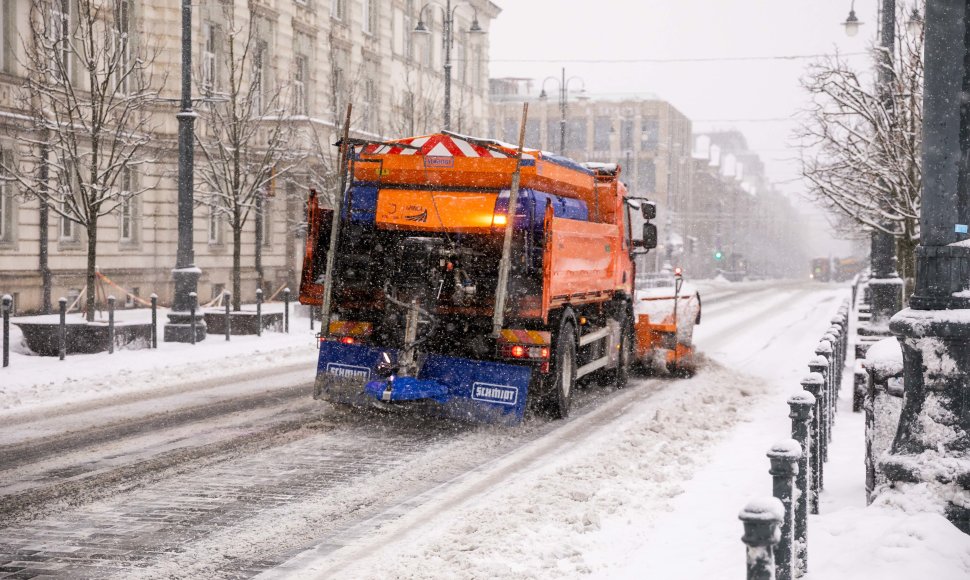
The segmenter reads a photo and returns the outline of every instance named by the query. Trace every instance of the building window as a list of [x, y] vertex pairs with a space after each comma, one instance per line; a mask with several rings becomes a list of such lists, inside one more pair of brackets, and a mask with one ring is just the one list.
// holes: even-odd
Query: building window
[[655, 148], [659, 145], [659, 122], [657, 118], [643, 118], [641, 124], [641, 149]]
[[433, 61], [433, 56], [434, 48], [437, 38], [435, 30], [433, 13], [430, 14], [426, 24], [430, 32], [429, 34], [422, 35], [427, 37], [423, 47], [424, 52], [422, 60], [424, 65], [430, 68], [434, 66]]
[[402, 100], [402, 105], [405, 123], [408, 129], [406, 134], [411, 135], [415, 135], [415, 104], [414, 93], [409, 90], [404, 93]]
[[250, 89], [252, 109], [253, 113], [260, 114], [263, 112], [263, 96], [266, 85], [266, 68], [265, 63], [267, 59], [267, 43], [262, 40], [257, 40], [255, 44], [252, 59], [252, 75], [251, 79], [252, 85]]
[[620, 136], [621, 142], [619, 147], [623, 150], [633, 150], [633, 143], [634, 121], [633, 119], [625, 119], [621, 121], [621, 132]]
[[656, 168], [654, 159], [645, 159], [641, 158], [638, 163], [637, 180], [637, 192], [641, 194], [656, 193]]
[[593, 149], [596, 151], [606, 151], [610, 150], [610, 136], [612, 129], [612, 121], [610, 117], [606, 116], [597, 116], [594, 120], [594, 138]]
[[208, 226], [208, 243], [211, 245], [217, 245], [222, 244], [222, 220], [216, 207], [209, 207]]
[[204, 23], [202, 32], [203, 40], [202, 65], [202, 78], [201, 87], [204, 92], [211, 92], [216, 89], [217, 69], [217, 26], [211, 23]]
[[52, 3], [50, 17], [50, 38], [52, 51], [51, 56], [51, 73], [53, 77], [67, 79], [71, 76], [70, 63], [71, 65], [69, 35], [70, 31], [71, 5], [70, 0], [56, 0]]
[[118, 72], [117, 91], [122, 94], [128, 94], [130, 90], [130, 78], [129, 69], [132, 63], [131, 54], [131, 40], [130, 42], [132, 10], [131, 0], [120, 0], [115, 6], [116, 43], [119, 61], [117, 68]]
[[261, 209], [262, 243], [265, 247], [271, 245], [272, 227], [272, 221], [271, 202], [268, 196], [264, 195], [261, 201]]
[[378, 30], [378, 23], [377, 0], [363, 0], [362, 5], [363, 11], [362, 15], [363, 31], [368, 34], [376, 34]]
[[[62, 215], [60, 219], [59, 238], [62, 241], [76, 241], [77, 232], [76, 225], [74, 221]], [[69, 210], [66, 201], [61, 205], [63, 213], [67, 214]]]
[[466, 49], [463, 43], [457, 41], [456, 46], [456, 57], [455, 61], [456, 69], [456, 80], [461, 83], [466, 83]]
[[[536, 119], [528, 119], [526, 123], [525, 138], [524, 146], [532, 148], [540, 147], [540, 122]], [[511, 143], [518, 145], [518, 138], [516, 135], [516, 140]]]
[[12, 201], [9, 197], [7, 191], [7, 181], [0, 181], [0, 242], [9, 242], [12, 228]]
[[[15, 225], [14, 214], [16, 209], [13, 192], [14, 186], [9, 180], [5, 170], [0, 167], [0, 243], [11, 243], [15, 241], [14, 230]], [[2, 159], [4, 166], [10, 167], [13, 161], [12, 154], [9, 150], [0, 150], [0, 159]]]
[[119, 236], [121, 242], [130, 244], [136, 242], [138, 238], [136, 225], [137, 221], [136, 208], [136, 201], [133, 195], [133, 188], [132, 171], [128, 167], [121, 171], [120, 180], [120, 195], [122, 199], [119, 209], [119, 225], [120, 229]]
[[379, 97], [376, 82], [369, 78], [365, 80], [364, 90], [365, 94], [363, 125], [363, 130], [372, 132], [376, 130], [377, 122], [376, 118], [379, 107]]
[[10, 58], [13, 54], [12, 50], [13, 48], [12, 39], [14, 36], [8, 25], [14, 20], [9, 13], [12, 2], [2, 2], [0, 5], [0, 66], [5, 71], [11, 71]]
[[517, 144], [520, 122], [516, 118], [510, 117], [505, 117], [503, 125], [503, 140], [508, 143]]
[[344, 20], [345, 16], [346, 4], [346, 0], [331, 0], [331, 17], [335, 18], [339, 20]]
[[299, 55], [294, 57], [294, 75], [293, 79], [294, 103], [294, 111], [296, 114], [303, 115], [307, 114], [306, 90], [307, 72], [307, 60], [305, 56]]
[[403, 38], [405, 51], [405, 55], [409, 61], [414, 58], [414, 35], [413, 31], [415, 26], [413, 21], [414, 7], [414, 0], [406, 0], [403, 18]]

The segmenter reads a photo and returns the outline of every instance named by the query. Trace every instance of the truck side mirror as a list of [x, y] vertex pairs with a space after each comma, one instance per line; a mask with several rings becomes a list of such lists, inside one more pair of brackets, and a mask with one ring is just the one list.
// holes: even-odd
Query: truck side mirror
[[646, 220], [651, 220], [656, 218], [656, 203], [651, 201], [644, 201], [640, 206], [643, 218]]
[[643, 231], [642, 240], [638, 246], [645, 249], [653, 249], [657, 247], [658, 239], [657, 226], [651, 223], [645, 223], [643, 226]]

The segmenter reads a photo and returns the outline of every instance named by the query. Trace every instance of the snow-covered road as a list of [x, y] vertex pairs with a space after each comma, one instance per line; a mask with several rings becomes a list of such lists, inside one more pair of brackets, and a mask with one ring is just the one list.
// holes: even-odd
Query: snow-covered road
[[[785, 398], [798, 384], [812, 347], [847, 292], [834, 286], [761, 283], [702, 287], [705, 314], [695, 336], [703, 364], [694, 379], [640, 378], [623, 391], [595, 387], [580, 392], [573, 417], [560, 423], [530, 419], [513, 429], [418, 421], [406, 416], [341, 413], [308, 399], [313, 366], [312, 352], [280, 338], [279, 353], [263, 345], [259, 365], [228, 353], [193, 382], [178, 367], [168, 369], [178, 379], [167, 385], [158, 371], [147, 370], [152, 389], [126, 388], [101, 375], [74, 383], [84, 404], [76, 407], [23, 383], [31, 403], [8, 410], [0, 432], [0, 512], [20, 518], [0, 528], [0, 558], [12, 566], [64, 577], [187, 578], [264, 576], [268, 578], [554, 578], [587, 576], [617, 578], [742, 578], [743, 564], [737, 509], [750, 497], [770, 490], [764, 449], [787, 433]], [[108, 393], [107, 398], [83, 392], [87, 383]], [[771, 408], [777, 419], [753, 422]], [[45, 383], [48, 392], [64, 393]]]

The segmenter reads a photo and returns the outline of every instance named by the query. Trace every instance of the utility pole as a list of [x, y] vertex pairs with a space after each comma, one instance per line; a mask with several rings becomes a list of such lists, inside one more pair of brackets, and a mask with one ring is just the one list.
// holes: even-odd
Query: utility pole
[[180, 111], [177, 115], [179, 132], [178, 137], [178, 239], [176, 265], [173, 274], [175, 293], [168, 323], [164, 330], [164, 341], [169, 342], [194, 342], [205, 339], [206, 327], [203, 316], [194, 309], [201, 270], [194, 265], [193, 235], [194, 223], [193, 217], [194, 153], [194, 121], [197, 115], [192, 109], [191, 92], [191, 55], [192, 51], [191, 28], [191, 0], [182, 0], [182, 18], [181, 99]]
[[970, 66], [964, 59], [970, 44], [970, 0], [927, 0], [925, 20], [925, 68], [923, 136], [923, 190], [920, 211], [920, 243], [916, 250], [916, 287], [908, 308], [893, 316], [889, 327], [901, 343], [904, 365], [904, 402], [896, 435], [890, 454], [879, 466], [897, 488], [924, 482], [940, 494], [947, 518], [965, 533], [970, 533], [970, 506], [952, 503], [952, 498], [964, 497], [970, 482], [970, 341], [970, 250], [968, 228], [970, 217], [970, 111], [966, 104], [970, 95]]

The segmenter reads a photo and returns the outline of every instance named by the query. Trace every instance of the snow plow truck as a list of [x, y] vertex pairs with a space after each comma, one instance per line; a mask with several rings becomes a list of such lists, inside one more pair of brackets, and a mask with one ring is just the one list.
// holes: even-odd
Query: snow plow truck
[[463, 420], [510, 424], [519, 423], [528, 407], [556, 419], [568, 416], [577, 380], [592, 375], [623, 387], [635, 357], [676, 339], [676, 328], [652, 326], [649, 317], [634, 315], [635, 258], [656, 246], [655, 205], [646, 199], [629, 197], [616, 164], [582, 164], [545, 152], [447, 132], [380, 142], [344, 139], [341, 144], [344, 173], [332, 210], [322, 206], [316, 191], [309, 192], [307, 236], [300, 292], [302, 304], [322, 307], [319, 360], [313, 396], [339, 405], [418, 408], [429, 414]]

